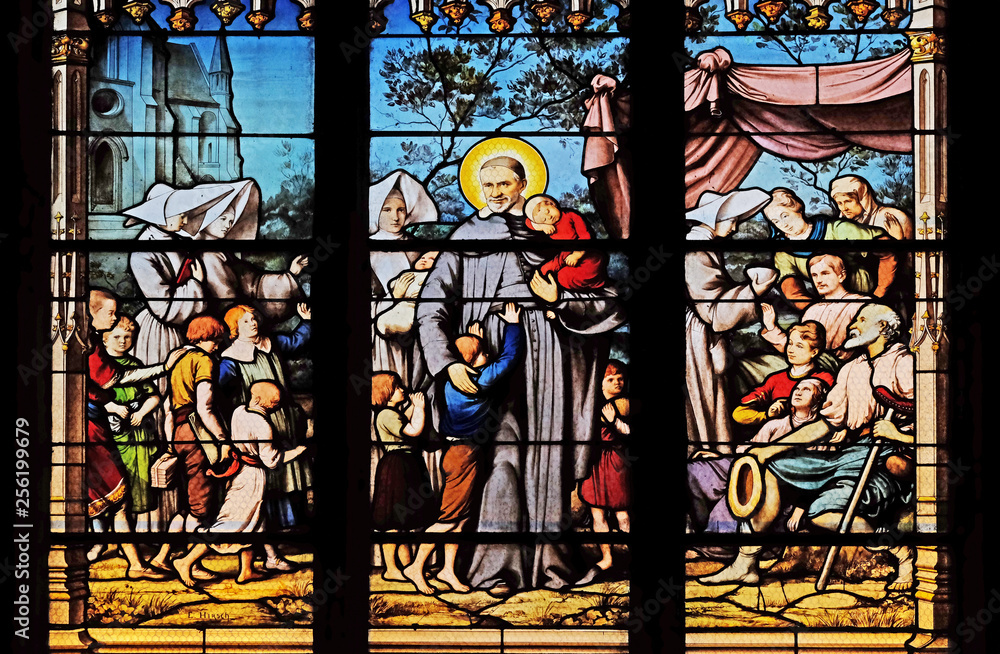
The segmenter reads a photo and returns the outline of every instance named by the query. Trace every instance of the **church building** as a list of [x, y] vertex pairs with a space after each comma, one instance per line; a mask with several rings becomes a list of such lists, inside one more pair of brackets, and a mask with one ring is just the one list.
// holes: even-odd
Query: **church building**
[[163, 182], [178, 186], [242, 178], [243, 159], [240, 155], [241, 125], [234, 114], [232, 84], [233, 70], [225, 35], [216, 36], [211, 63], [206, 67], [196, 45], [169, 42], [164, 32], [121, 21], [122, 29], [94, 54], [94, 64], [90, 79], [90, 127], [93, 132], [106, 134], [89, 138], [87, 152], [90, 174], [88, 182], [89, 209], [92, 214], [117, 214], [123, 209], [143, 201], [145, 193], [154, 183]]

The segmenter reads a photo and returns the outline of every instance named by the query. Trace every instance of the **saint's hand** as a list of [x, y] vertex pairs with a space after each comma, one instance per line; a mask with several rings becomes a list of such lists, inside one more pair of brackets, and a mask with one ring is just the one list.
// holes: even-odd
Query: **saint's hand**
[[205, 278], [205, 274], [203, 264], [197, 259], [193, 259], [190, 268], [191, 276], [199, 282], [203, 282]]
[[529, 285], [532, 293], [539, 298], [548, 303], [555, 303], [559, 297], [559, 288], [551, 272], [547, 277], [543, 277], [537, 270], [530, 281]]
[[872, 426], [872, 433], [875, 437], [899, 442], [909, 444], [911, 444], [915, 441], [913, 435], [902, 433], [890, 420], [879, 420]]
[[174, 367], [179, 359], [185, 354], [186, 350], [183, 348], [177, 348], [169, 353], [167, 358], [164, 364], [165, 368], [169, 371]]
[[477, 393], [479, 389], [469, 376], [476, 375], [475, 369], [463, 363], [456, 362], [450, 365], [447, 370], [451, 383], [461, 392], [471, 395]]
[[710, 450], [701, 450], [694, 452], [690, 459], [693, 461], [719, 458], [722, 456], [718, 453]]
[[515, 303], [506, 303], [502, 313], [498, 312], [500, 319], [509, 324], [517, 324], [519, 321], [521, 310]]
[[396, 298], [403, 298], [411, 285], [415, 279], [415, 273], [411, 272], [404, 272], [396, 280], [392, 288], [392, 295]]
[[289, 267], [289, 271], [293, 276], [297, 276], [302, 272], [304, 268], [308, 266], [310, 261], [307, 255], [300, 255], [293, 259]]
[[484, 331], [482, 325], [479, 321], [475, 321], [470, 323], [468, 327], [468, 333], [472, 335], [476, 336], [480, 338], [484, 338]]
[[774, 330], [776, 326], [776, 315], [773, 306], [767, 303], [763, 303], [761, 306], [763, 323], [765, 330], [768, 331]]
[[296, 307], [298, 315], [304, 320], [311, 320], [311, 309], [307, 303], [298, 303]]

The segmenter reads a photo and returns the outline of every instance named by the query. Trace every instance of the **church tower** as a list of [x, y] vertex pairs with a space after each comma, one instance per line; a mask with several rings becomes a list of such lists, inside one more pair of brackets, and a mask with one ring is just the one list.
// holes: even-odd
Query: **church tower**
[[211, 95], [221, 106], [232, 114], [232, 81], [233, 71], [226, 39], [224, 33], [217, 37], [208, 73]]

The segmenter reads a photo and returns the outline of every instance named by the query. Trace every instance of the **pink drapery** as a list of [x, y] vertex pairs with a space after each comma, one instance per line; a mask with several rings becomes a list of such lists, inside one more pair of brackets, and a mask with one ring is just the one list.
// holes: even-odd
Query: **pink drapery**
[[697, 67], [685, 73], [684, 88], [689, 134], [685, 152], [686, 176], [686, 207], [694, 207], [703, 191], [725, 193], [738, 187], [764, 151], [789, 160], [819, 161], [842, 153], [855, 145], [886, 152], [912, 152], [912, 110], [910, 61], [908, 49], [887, 58], [860, 63], [790, 66], [735, 65], [729, 52], [720, 47], [697, 55]]
[[620, 132], [629, 126], [630, 94], [617, 89], [617, 80], [611, 77], [597, 74], [590, 83], [595, 95], [586, 101], [587, 113], [582, 128], [583, 133], [592, 135], [585, 137], [582, 167], [582, 173], [587, 176], [592, 200], [610, 235], [617, 238], [629, 237], [631, 157], [628, 146], [621, 142]]

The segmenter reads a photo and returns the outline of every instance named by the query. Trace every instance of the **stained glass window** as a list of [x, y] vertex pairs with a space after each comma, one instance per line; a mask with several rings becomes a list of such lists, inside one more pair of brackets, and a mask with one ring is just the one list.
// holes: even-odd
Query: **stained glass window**
[[[955, 215], [954, 60], [945, 56], [957, 33], [946, 0], [670, 0], [378, 0], [323, 3], [318, 23], [313, 0], [58, 0], [37, 11], [53, 34], [45, 86], [52, 119], [38, 143], [48, 167], [25, 162], [38, 206], [30, 261], [46, 269], [21, 290], [50, 285], [17, 374], [44, 417], [17, 420], [18, 528], [31, 536], [29, 601], [42, 612], [14, 618], [30, 651], [611, 653], [642, 652], [952, 652], [986, 643], [976, 583], [961, 578], [980, 563], [960, 538], [978, 515], [952, 506], [975, 494], [964, 462], [984, 431], [965, 394], [978, 392], [975, 314], [953, 317], [989, 278], [962, 256], [974, 239]], [[35, 38], [23, 27], [9, 39], [16, 51]]]

